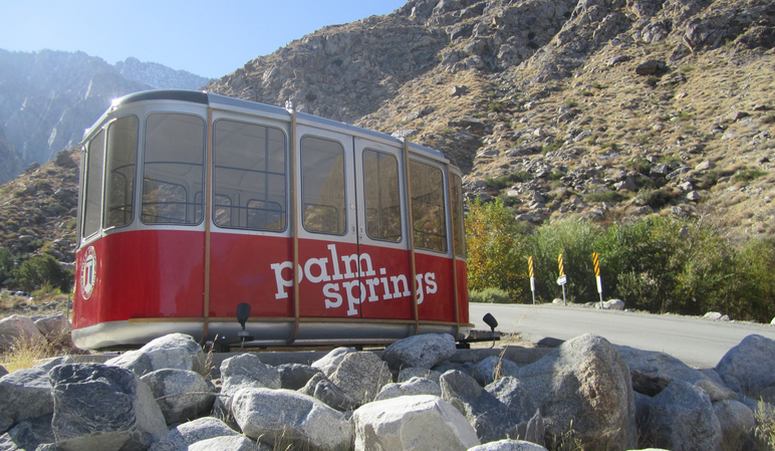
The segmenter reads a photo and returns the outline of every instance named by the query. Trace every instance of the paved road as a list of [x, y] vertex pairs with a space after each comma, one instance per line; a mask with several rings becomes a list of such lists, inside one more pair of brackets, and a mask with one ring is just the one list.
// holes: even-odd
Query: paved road
[[673, 355], [691, 366], [702, 368], [714, 367], [725, 353], [749, 334], [759, 334], [775, 340], [775, 326], [744, 323], [718, 322], [692, 317], [611, 311], [604, 311], [579, 307], [565, 307], [551, 304], [535, 305], [473, 304], [469, 305], [471, 321], [479, 328], [489, 329], [481, 319], [488, 311], [498, 319], [500, 331], [520, 333], [523, 338], [534, 342], [546, 337], [565, 340], [586, 333], [591, 333], [602, 336], [614, 343], [648, 350], [661, 351]]

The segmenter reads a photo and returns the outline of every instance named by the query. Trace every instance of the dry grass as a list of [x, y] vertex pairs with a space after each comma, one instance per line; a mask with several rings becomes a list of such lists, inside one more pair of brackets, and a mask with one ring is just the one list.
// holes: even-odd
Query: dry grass
[[6, 369], [9, 372], [33, 367], [42, 359], [61, 355], [61, 349], [44, 340], [20, 339], [14, 341], [13, 345], [7, 351], [0, 355], [0, 362]]
[[755, 413], [756, 425], [755, 432], [756, 438], [770, 449], [775, 449], [775, 408], [761, 400], [760, 399]]

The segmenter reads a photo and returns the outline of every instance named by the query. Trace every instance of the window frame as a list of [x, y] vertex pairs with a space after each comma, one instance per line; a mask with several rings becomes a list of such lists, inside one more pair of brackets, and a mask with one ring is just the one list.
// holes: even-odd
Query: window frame
[[[455, 250], [453, 258], [466, 260], [467, 256], [467, 250], [465, 236], [465, 225], [463, 185], [462, 176], [456, 172], [448, 171], [450, 191], [450, 197], [449, 201], [450, 205], [449, 211], [449, 215], [452, 232], [451, 239]], [[459, 180], [460, 196], [456, 199], [452, 197], [452, 191], [453, 187], [452, 180]], [[460, 209], [458, 217], [460, 223], [459, 231], [455, 226], [455, 216], [453, 216], [453, 202], [458, 204], [456, 208]], [[459, 232], [459, 244], [455, 239]]]
[[[103, 198], [102, 227], [104, 231], [108, 231], [125, 228], [132, 226], [137, 216], [138, 209], [136, 204], [138, 188], [138, 174], [140, 162], [140, 137], [141, 121], [137, 114], [126, 114], [128, 115], [118, 117], [110, 121], [105, 128], [106, 132], [105, 139], [106, 144], [105, 149], [104, 179]], [[134, 117], [136, 121], [134, 159], [134, 170], [132, 174], [133, 180], [133, 187], [130, 197], [132, 212], [128, 222], [119, 226], [114, 225], [110, 226], [107, 225], [108, 211], [107, 207], [108, 193], [108, 166], [107, 161], [110, 130], [113, 125], [120, 120], [132, 117]]]
[[[84, 168], [83, 199], [80, 229], [80, 241], [84, 243], [101, 234], [103, 230], [102, 221], [104, 206], [105, 178], [105, 161], [107, 142], [107, 130], [103, 124], [96, 132], [86, 145]], [[87, 211], [89, 200], [89, 192], [91, 169], [89, 165], [91, 158], [91, 150], [92, 144], [101, 136], [102, 145], [102, 159], [100, 186], [97, 217], [97, 228], [92, 232], [86, 235], [87, 219]]]
[[412, 244], [415, 249], [422, 252], [429, 252], [435, 254], [450, 255], [450, 245], [449, 241], [450, 237], [449, 229], [450, 229], [451, 218], [448, 213], [448, 182], [446, 179], [447, 172], [441, 164], [433, 160], [421, 158], [409, 158], [406, 170], [410, 173], [407, 196], [409, 204], [406, 208], [413, 209], [414, 201], [412, 188], [415, 178], [411, 168], [413, 163], [420, 164], [433, 169], [439, 172], [441, 177], [441, 204], [443, 216], [442, 224], [445, 232], [443, 241], [444, 247], [442, 250], [430, 248], [418, 245], [418, 241], [414, 234], [415, 231], [414, 224], [417, 218], [412, 209], [412, 223], [406, 225], [412, 235]]
[[[343, 144], [338, 140], [311, 133], [307, 133], [299, 137], [298, 156], [299, 185], [300, 189], [298, 200], [298, 204], [299, 222], [305, 232], [310, 234], [343, 237], [348, 235], [349, 217], [348, 200], [349, 202], [348, 190], [347, 151]], [[304, 192], [305, 194], [303, 155], [304, 150], [303, 143], [306, 138], [311, 138], [334, 143], [340, 148], [342, 157], [342, 175], [343, 202], [342, 215], [344, 219], [342, 233], [332, 233], [320, 231], [315, 231], [307, 229], [305, 222], [304, 209]]]
[[[369, 240], [393, 244], [399, 244], [403, 242], [404, 236], [404, 230], [403, 197], [401, 191], [401, 167], [398, 157], [392, 153], [366, 146], [360, 151], [361, 157], [361, 172], [363, 176], [361, 190], [363, 201], [363, 213], [364, 229], [366, 236]], [[367, 215], [368, 208], [366, 192], [366, 160], [365, 156], [367, 152], [372, 152], [379, 155], [389, 157], [393, 159], [395, 163], [396, 173], [396, 192], [398, 200], [399, 228], [398, 227], [399, 235], [397, 240], [389, 240], [372, 236], [369, 230], [368, 213]]]

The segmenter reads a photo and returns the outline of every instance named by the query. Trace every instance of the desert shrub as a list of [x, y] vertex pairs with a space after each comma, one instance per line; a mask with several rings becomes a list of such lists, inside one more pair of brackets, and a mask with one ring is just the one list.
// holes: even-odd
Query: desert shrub
[[755, 433], [756, 438], [763, 449], [767, 448], [771, 449], [775, 449], [775, 408], [762, 400], [760, 400], [757, 405], [757, 409], [754, 413], [756, 422]]
[[486, 288], [482, 290], [471, 290], [469, 293], [470, 302], [483, 303], [509, 303], [513, 302], [507, 291], [499, 288]]
[[22, 262], [14, 271], [14, 277], [15, 285], [20, 288], [27, 291], [34, 291], [47, 285], [64, 291], [68, 290], [71, 283], [72, 274], [61, 267], [53, 256], [46, 254], [35, 255]]
[[13, 266], [13, 259], [11, 253], [6, 249], [0, 246], [0, 286], [5, 286], [9, 280], [12, 274]]

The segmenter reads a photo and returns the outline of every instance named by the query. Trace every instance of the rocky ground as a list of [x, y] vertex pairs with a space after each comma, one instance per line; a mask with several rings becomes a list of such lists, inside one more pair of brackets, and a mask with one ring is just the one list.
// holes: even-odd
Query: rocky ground
[[[189, 335], [172, 334], [105, 361], [101, 356], [67, 356], [46, 360], [31, 368], [15, 371], [0, 378], [0, 449], [148, 449], [152, 450], [217, 449], [305, 449], [330, 450], [402, 449], [499, 450], [664, 448], [669, 449], [767, 449], [755, 436], [757, 401], [775, 404], [775, 341], [756, 335], [748, 336], [712, 369], [694, 369], [665, 354], [612, 345], [603, 338], [585, 334], [552, 349], [457, 350], [451, 336], [438, 334], [419, 335], [398, 341], [379, 353], [339, 347], [328, 353], [233, 353], [218, 363], [219, 355], [206, 354]], [[19, 328], [27, 323], [17, 316]]]

